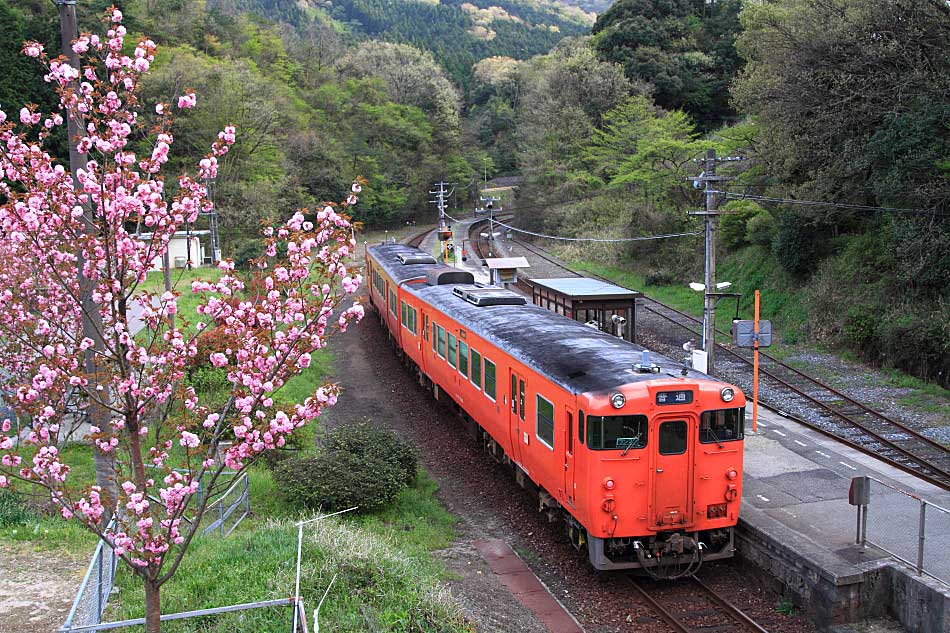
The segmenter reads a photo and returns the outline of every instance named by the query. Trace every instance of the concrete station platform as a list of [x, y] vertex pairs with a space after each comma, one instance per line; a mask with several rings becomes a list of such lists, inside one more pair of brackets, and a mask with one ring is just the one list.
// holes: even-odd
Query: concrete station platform
[[[766, 570], [820, 624], [829, 626], [881, 615], [895, 616], [908, 631], [934, 632], [950, 631], [950, 586], [931, 577], [917, 575], [915, 570], [874, 545], [857, 545], [857, 508], [847, 502], [852, 477], [868, 475], [909, 494], [904, 494], [872, 481], [866, 539], [916, 564], [919, 540], [920, 501], [911, 495], [950, 509], [950, 493], [921, 480], [874, 457], [857, 451], [779, 414], [761, 408], [757, 433], [751, 432], [751, 406], [747, 412], [743, 496], [737, 545], [740, 555]], [[950, 516], [928, 506], [924, 546], [924, 568], [927, 573], [950, 582]]]

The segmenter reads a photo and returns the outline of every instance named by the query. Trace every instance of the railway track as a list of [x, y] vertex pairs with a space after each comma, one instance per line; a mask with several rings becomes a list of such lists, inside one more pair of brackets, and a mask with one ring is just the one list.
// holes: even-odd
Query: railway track
[[[732, 633], [741, 629], [753, 633], [769, 633], [765, 629], [737, 607], [717, 593], [711, 588], [694, 576], [674, 585], [646, 581], [627, 575], [626, 580], [658, 616], [677, 633], [711, 633], [720, 631]], [[690, 592], [688, 600], [682, 600], [683, 588]]]
[[[861, 403], [814, 377], [784, 363], [773, 356], [760, 351], [760, 375], [772, 394], [761, 401], [786, 416], [858, 450], [875, 456], [900, 469], [913, 474], [945, 490], [950, 490], [950, 449], [902, 423]], [[639, 307], [701, 338], [702, 320], [651, 298], [645, 298], [637, 302]], [[717, 330], [716, 349], [745, 370], [752, 367], [752, 350], [734, 347], [726, 341], [731, 339], [730, 334]], [[548, 262], [574, 275], [581, 275], [537, 246], [515, 238], [513, 242]], [[784, 411], [782, 403], [792, 397], [813, 412], [820, 423]], [[520, 278], [518, 286], [529, 295], [532, 291], [530, 282]]]

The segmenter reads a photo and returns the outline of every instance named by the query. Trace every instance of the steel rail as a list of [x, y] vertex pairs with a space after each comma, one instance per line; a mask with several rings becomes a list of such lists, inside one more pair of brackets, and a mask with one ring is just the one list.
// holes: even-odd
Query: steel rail
[[[722, 612], [735, 623], [753, 633], [770, 633], [744, 612], [712, 589], [693, 575], [689, 577], [697, 591], [713, 606]], [[682, 621], [686, 618], [678, 617], [665, 607], [644, 588], [640, 582], [629, 574], [625, 574], [623, 578], [631, 585], [649, 606], [659, 615], [661, 619], [678, 633], [694, 633], [694, 629], [688, 626]]]
[[650, 607], [659, 615], [661, 619], [678, 633], [693, 633], [690, 629], [683, 624], [668, 610], [664, 607], [652, 596], [635, 580], [628, 575], [623, 576]]
[[694, 575], [690, 577], [694, 584], [702, 590], [708, 599], [724, 610], [739, 624], [747, 628], [755, 633], [768, 633], [767, 629], [757, 623], [743, 611], [717, 593]]
[[[860, 451], [874, 456], [897, 468], [914, 475], [945, 490], [950, 490], [950, 471], [932, 462], [933, 458], [916, 453], [884, 437], [887, 430], [876, 431], [868, 427], [870, 421], [863, 422], [853, 419], [850, 415], [861, 415], [871, 417], [878, 425], [890, 426], [892, 431], [897, 431], [918, 440], [941, 455], [950, 458], [950, 449], [913, 429], [874, 410], [833, 388], [770, 355], [760, 352], [770, 365], [778, 367], [811, 383], [813, 390], [823, 390], [841, 399], [845, 407], [850, 406], [860, 409], [861, 413], [848, 414], [809, 394], [804, 389], [792, 384], [765, 368], [760, 367], [760, 371], [773, 381], [809, 401], [819, 409], [863, 432], [876, 442], [892, 450], [918, 466], [916, 468], [872, 449], [847, 437], [843, 437], [845, 428], [838, 423], [839, 433], [833, 432], [803, 418], [782, 410], [782, 414], [810, 428]], [[641, 305], [652, 312], [693, 333], [699, 334], [687, 325], [647, 305], [646, 301], [651, 302], [676, 315], [696, 324], [702, 323], [699, 319], [647, 296]], [[543, 259], [573, 274], [579, 274], [563, 263], [553, 258], [538, 247], [517, 239], [513, 240]], [[717, 347], [750, 366], [752, 361], [729, 347], [717, 342]], [[603, 277], [592, 273], [594, 277], [611, 282]], [[720, 329], [716, 334], [725, 334]]]

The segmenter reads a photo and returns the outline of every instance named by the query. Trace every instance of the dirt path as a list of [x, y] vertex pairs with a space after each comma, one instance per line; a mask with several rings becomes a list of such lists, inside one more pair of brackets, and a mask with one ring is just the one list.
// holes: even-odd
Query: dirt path
[[0, 548], [0, 633], [49, 633], [58, 630], [65, 620], [88, 562], [82, 557], [73, 557], [37, 549], [28, 543], [1, 543]]

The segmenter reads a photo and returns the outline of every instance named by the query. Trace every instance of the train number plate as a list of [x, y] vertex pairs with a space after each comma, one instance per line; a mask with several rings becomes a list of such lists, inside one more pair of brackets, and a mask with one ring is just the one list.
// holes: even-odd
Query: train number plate
[[682, 390], [680, 391], [672, 391], [658, 392], [656, 395], [656, 405], [672, 405], [689, 404], [693, 402], [693, 392], [689, 390]]

